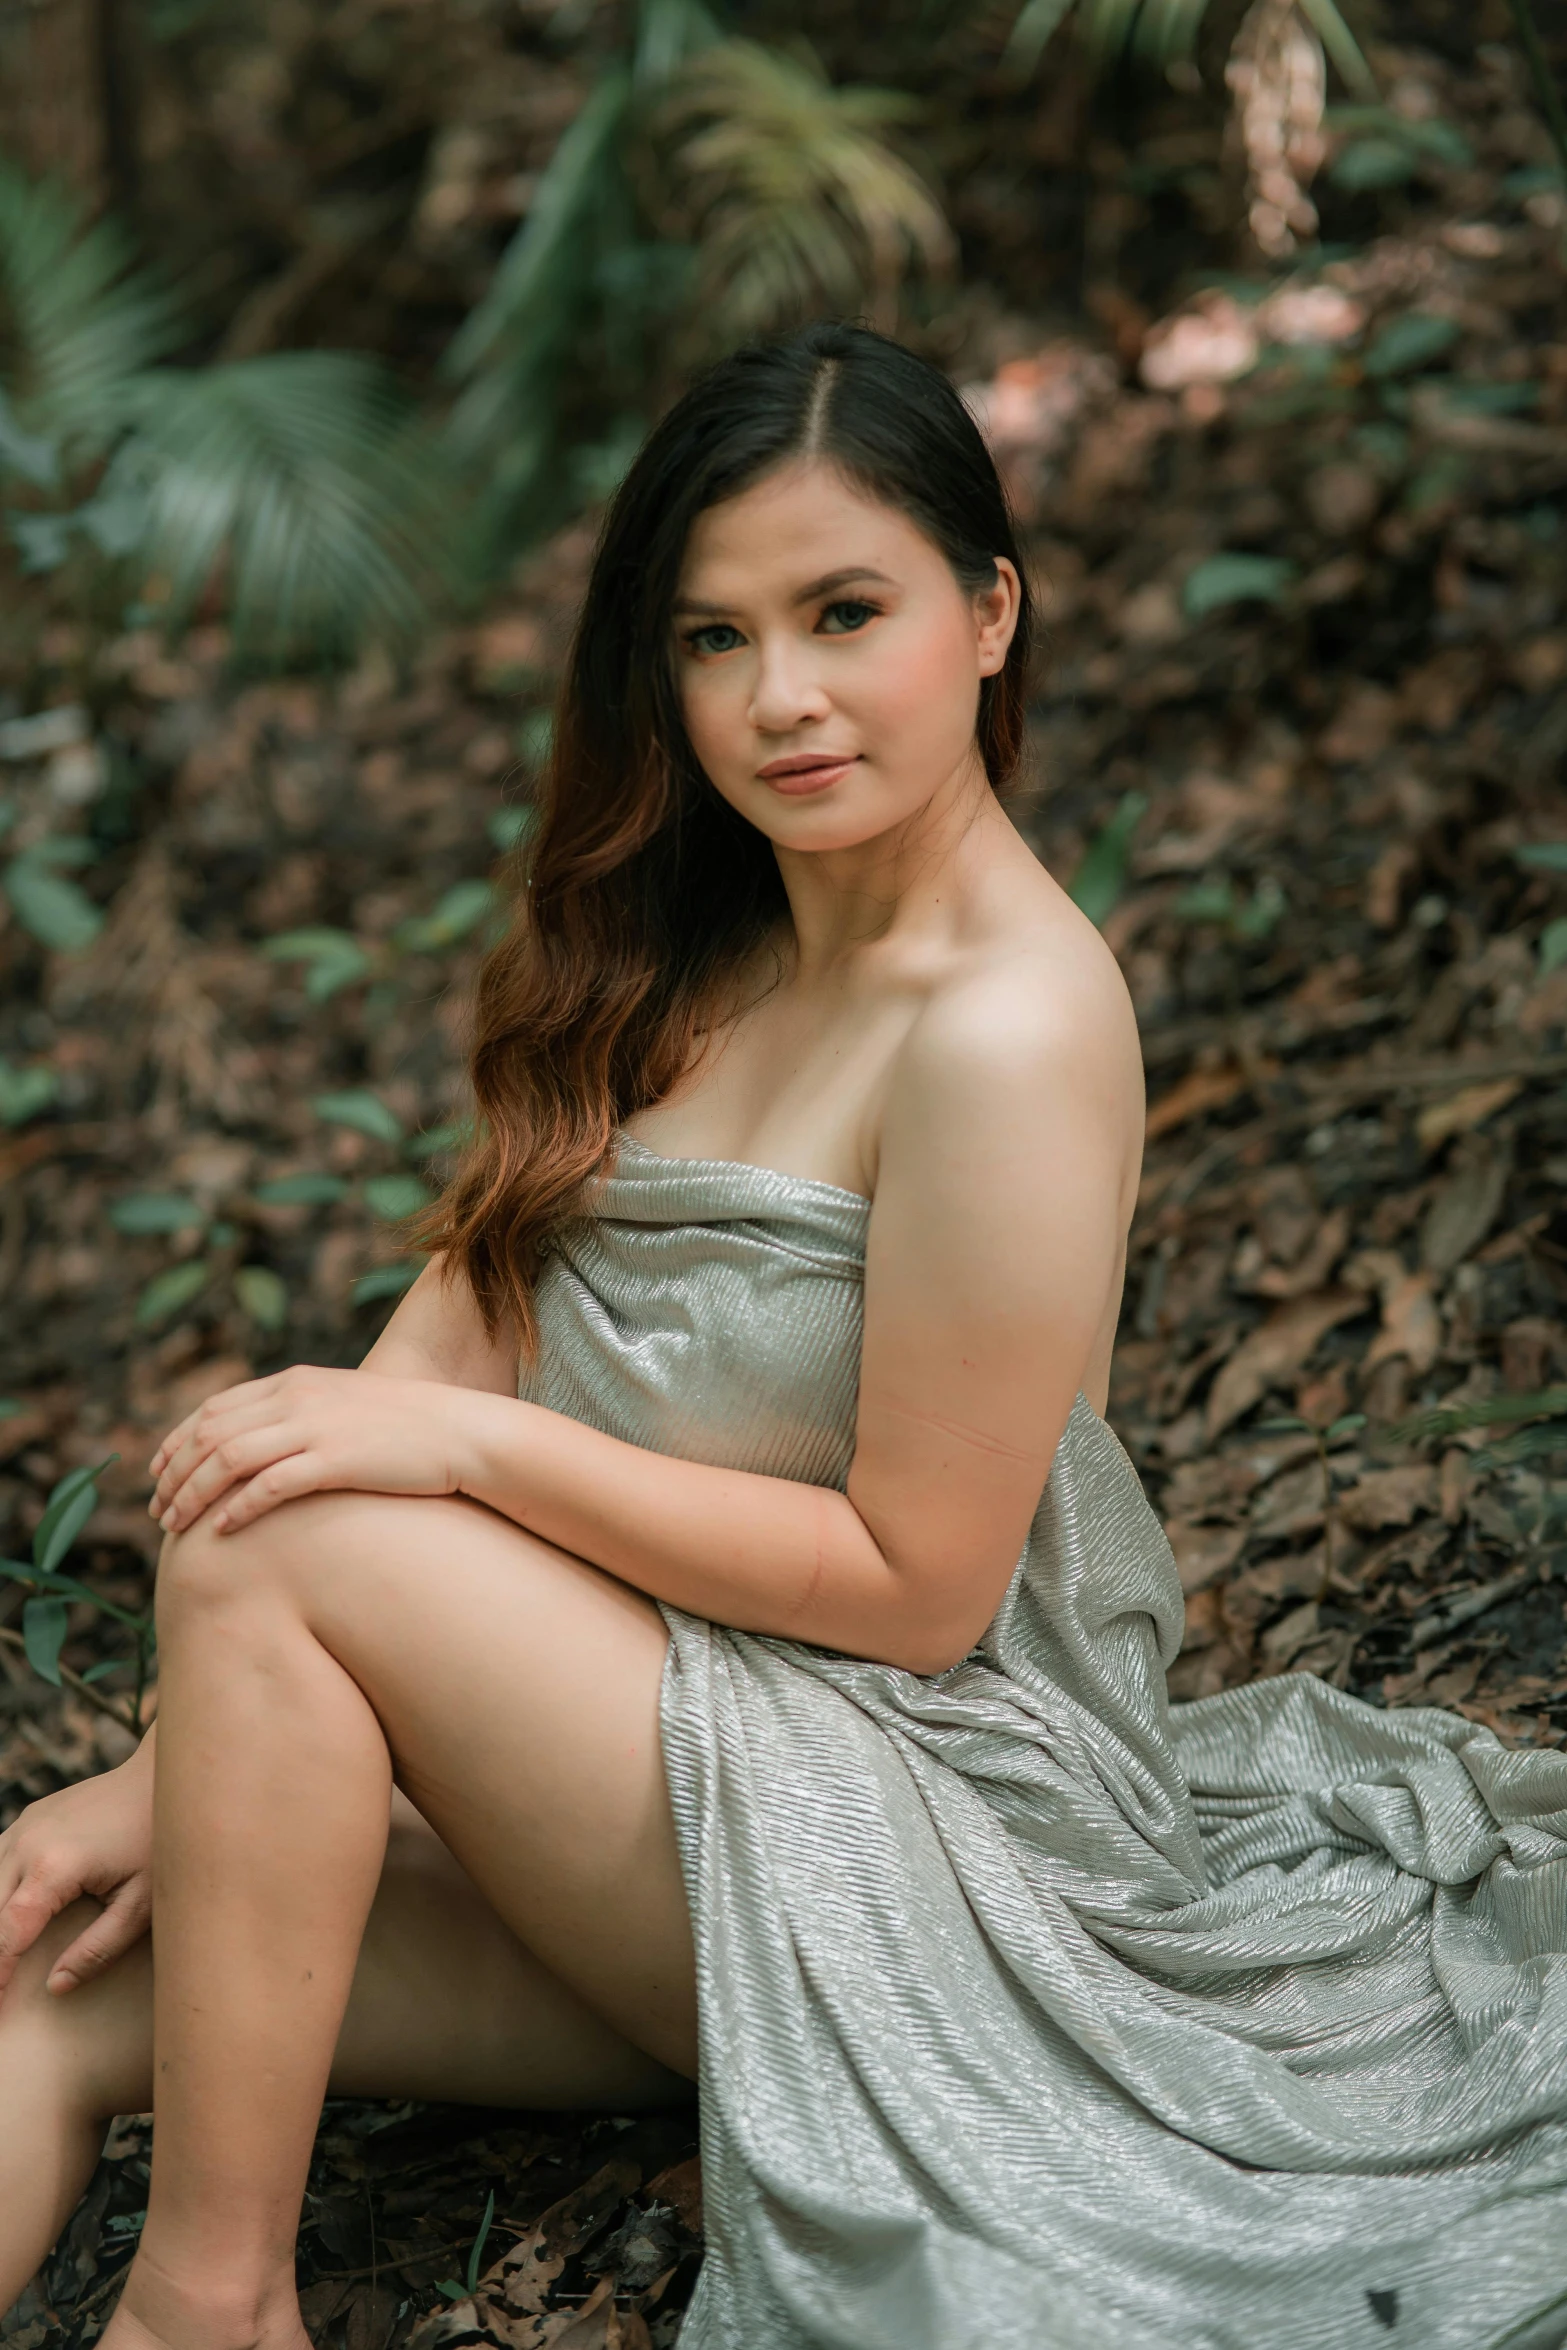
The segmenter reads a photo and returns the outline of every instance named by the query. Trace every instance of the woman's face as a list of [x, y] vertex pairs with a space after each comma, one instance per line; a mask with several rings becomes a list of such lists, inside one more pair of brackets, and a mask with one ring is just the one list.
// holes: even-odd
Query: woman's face
[[942, 553], [905, 514], [857, 491], [828, 463], [797, 461], [699, 516], [691, 532], [674, 611], [674, 657], [684, 719], [696, 757], [722, 797], [783, 849], [820, 852], [853, 847], [907, 821], [947, 786], [983, 773], [974, 737], [980, 681], [1003, 666], [1019, 611], [1017, 574], [1003, 557], [995, 586], [972, 595], [959, 584]]

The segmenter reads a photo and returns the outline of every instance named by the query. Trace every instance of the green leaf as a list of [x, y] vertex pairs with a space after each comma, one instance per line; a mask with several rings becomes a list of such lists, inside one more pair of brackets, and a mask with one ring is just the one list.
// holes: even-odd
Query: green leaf
[[27, 433], [19, 423], [4, 390], [0, 388], [0, 469], [19, 476], [33, 487], [47, 491], [57, 487], [60, 469], [59, 450], [52, 438]]
[[320, 926], [277, 934], [263, 942], [261, 952], [270, 960], [303, 962], [307, 967], [305, 990], [308, 1001], [322, 1002], [364, 976], [372, 967], [373, 958], [360, 941], [347, 931]]
[[471, 1119], [456, 1119], [430, 1128], [412, 1138], [405, 1147], [405, 1157], [420, 1162], [465, 1149], [474, 1136]]
[[1002, 64], [1021, 80], [1032, 73], [1049, 41], [1070, 10], [1074, 0], [1026, 0], [1014, 22], [1002, 55]]
[[1549, 1456], [1567, 1449], [1567, 1421], [1551, 1421], [1522, 1429], [1497, 1443], [1480, 1448], [1470, 1455], [1471, 1468], [1477, 1471], [1517, 1466], [1531, 1459]]
[[15, 1128], [45, 1110], [56, 1100], [59, 1090], [59, 1075], [50, 1065], [42, 1062], [20, 1069], [0, 1055], [0, 1124]]
[[1567, 963], [1567, 917], [1558, 917], [1545, 926], [1539, 941], [1539, 971], [1542, 976]]
[[1180, 919], [1196, 922], [1228, 922], [1236, 911], [1236, 901], [1233, 886], [1227, 876], [1200, 880], [1181, 893], [1174, 902], [1173, 910]]
[[1331, 1442], [1368, 1424], [1367, 1414], [1355, 1412], [1337, 1417], [1328, 1427], [1325, 1432], [1326, 1441]]
[[387, 1221], [396, 1221], [412, 1215], [430, 1203], [434, 1195], [418, 1177], [410, 1174], [393, 1173], [369, 1178], [362, 1187], [365, 1201], [377, 1217]]
[[146, 1285], [138, 1300], [134, 1318], [137, 1328], [156, 1327], [191, 1303], [207, 1285], [211, 1271], [204, 1260], [177, 1263], [157, 1275]]
[[499, 903], [498, 893], [489, 881], [476, 879], [456, 884], [445, 892], [429, 915], [404, 920], [393, 933], [394, 943], [410, 951], [435, 951], [459, 942]]
[[518, 725], [514, 739], [518, 755], [534, 772], [547, 763], [552, 753], [554, 741], [554, 718], [551, 710], [543, 708], [528, 713]]
[[495, 2194], [493, 2188], [489, 2192], [483, 2217], [469, 2256], [466, 2275], [467, 2290], [470, 2294], [475, 2291], [479, 2279], [482, 2255], [491, 2229], [495, 2206]]
[[1526, 844], [1514, 849], [1513, 854], [1516, 862], [1534, 869], [1567, 873], [1567, 840]]
[[469, 2296], [465, 2285], [455, 2280], [439, 2280], [435, 2288], [442, 2296], [451, 2301], [461, 2301]]
[[490, 841], [501, 853], [509, 853], [535, 829], [536, 811], [530, 807], [513, 804], [502, 807], [491, 814], [486, 827]]
[[1310, 1423], [1298, 1416], [1280, 1416], [1252, 1424], [1255, 1433], [1280, 1433], [1313, 1432]]
[[135, 460], [142, 472], [148, 509], [135, 560], [168, 580], [167, 616], [177, 625], [221, 582], [229, 621], [241, 651], [270, 660], [301, 653], [339, 658], [369, 638], [404, 644], [417, 635], [444, 580], [455, 505], [438, 448], [413, 418], [403, 393], [377, 360], [354, 352], [303, 349], [143, 376], [134, 390]]
[[1386, 1441], [1397, 1443], [1439, 1439], [1472, 1427], [1501, 1425], [1567, 1412], [1567, 1384], [1522, 1394], [1500, 1395], [1463, 1405], [1437, 1406], [1418, 1413], [1384, 1431]]
[[105, 453], [125, 426], [127, 398], [142, 372], [184, 340], [188, 330], [180, 302], [152, 276], [134, 269], [130, 239], [112, 216], [89, 221], [88, 205], [58, 178], [32, 179], [12, 162], [0, 160], [0, 277], [4, 280], [7, 321], [7, 374], [23, 429], [46, 429], [60, 449], [65, 468]]
[[1372, 378], [1390, 378], [1417, 371], [1445, 353], [1457, 338], [1460, 330], [1455, 320], [1420, 311], [1410, 311], [1389, 321], [1376, 334], [1367, 349], [1364, 360], [1365, 373]]
[[319, 1117], [330, 1123], [340, 1124], [378, 1141], [394, 1145], [404, 1140], [404, 1128], [392, 1110], [375, 1094], [367, 1089], [352, 1089], [313, 1096], [311, 1106]]
[[287, 1288], [276, 1272], [262, 1265], [252, 1264], [239, 1267], [233, 1277], [235, 1292], [243, 1309], [251, 1319], [268, 1332], [279, 1332], [287, 1322], [289, 1305]]
[[1115, 813], [1088, 845], [1067, 888], [1071, 898], [1096, 926], [1101, 925], [1121, 896], [1126, 883], [1132, 835], [1147, 806], [1147, 796], [1134, 789], [1123, 794]]
[[266, 1181], [255, 1186], [252, 1196], [257, 1203], [269, 1206], [315, 1206], [332, 1204], [343, 1197], [349, 1187], [345, 1179], [325, 1172], [301, 1171]]
[[31, 1541], [34, 1571], [41, 1576], [52, 1575], [97, 1506], [96, 1479], [109, 1464], [107, 1460], [94, 1466], [78, 1468], [56, 1483]]
[[1335, 157], [1327, 174], [1333, 184], [1351, 193], [1370, 192], [1407, 184], [1417, 176], [1421, 165], [1418, 152], [1408, 143], [1383, 135], [1350, 140]]
[[51, 1596], [30, 1598], [23, 1606], [22, 1622], [25, 1653], [35, 1672], [55, 1688], [62, 1686], [59, 1661], [69, 1628], [69, 1607], [63, 1598]]
[[34, 850], [13, 858], [0, 883], [20, 924], [48, 949], [61, 953], [79, 953], [95, 940], [103, 927], [103, 911], [74, 883], [53, 872]]
[[182, 1194], [146, 1192], [126, 1195], [112, 1203], [107, 1212], [110, 1223], [123, 1234], [137, 1236], [170, 1234], [204, 1224], [205, 1212], [198, 1203]]
[[425, 1260], [422, 1256], [376, 1267], [355, 1281], [351, 1291], [351, 1302], [356, 1306], [402, 1295], [412, 1285], [424, 1268]]
[[17, 1399], [5, 1398], [0, 1398], [0, 1420], [6, 1419], [21, 1415], [27, 1407]]
[[1198, 619], [1233, 604], [1250, 601], [1281, 603], [1298, 575], [1297, 566], [1285, 558], [1226, 551], [1205, 559], [1187, 575], [1182, 592], [1183, 607], [1189, 618]]

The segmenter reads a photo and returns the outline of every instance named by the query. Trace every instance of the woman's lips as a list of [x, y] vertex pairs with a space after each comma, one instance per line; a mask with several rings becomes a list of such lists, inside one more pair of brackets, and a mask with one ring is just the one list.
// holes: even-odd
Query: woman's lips
[[775, 791], [788, 796], [805, 796], [828, 789], [842, 777], [857, 760], [858, 754], [847, 754], [841, 758], [806, 762], [776, 762], [758, 771], [759, 777]]

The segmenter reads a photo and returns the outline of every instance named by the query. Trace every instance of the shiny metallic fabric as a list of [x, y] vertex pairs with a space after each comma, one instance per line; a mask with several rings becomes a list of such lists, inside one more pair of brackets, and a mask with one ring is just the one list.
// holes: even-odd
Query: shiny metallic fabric
[[[1567, 2339], [1567, 1756], [1506, 1750], [1489, 1731], [1437, 1709], [1384, 1712], [1295, 1674], [1171, 1709], [1163, 1676], [1181, 1641], [1182, 1601], [1171, 1551], [1119, 1440], [1079, 1393], [1007, 1597], [974, 1654], [936, 1678], [723, 1628], [670, 1609], [663, 1742], [696, 1934], [702, 2037], [701, 2103], [709, 2251], [681, 2350], [1474, 2350], [1553, 2350]], [[867, 1201], [833, 1187], [733, 1162], [669, 1160], [626, 1138], [593, 1220], [573, 1229], [547, 1267], [540, 1295], [544, 1347], [522, 1393], [643, 1447], [842, 1488], [852, 1458]]]

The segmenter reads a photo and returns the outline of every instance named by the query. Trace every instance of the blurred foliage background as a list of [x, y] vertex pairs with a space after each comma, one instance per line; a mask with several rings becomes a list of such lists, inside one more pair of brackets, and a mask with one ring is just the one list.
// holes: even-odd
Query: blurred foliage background
[[[569, 0], [33, 0], [0, 10], [0, 440], [12, 575], [98, 629], [132, 614], [171, 628], [222, 616], [243, 655], [318, 660], [349, 656], [372, 637], [406, 648], [429, 618], [482, 594], [527, 544], [611, 487], [650, 417], [704, 357], [821, 309], [865, 316], [952, 360], [992, 309], [1097, 316], [1124, 339], [1190, 277], [1371, 236], [1436, 167], [1463, 168], [1469, 150], [1453, 122], [1386, 104], [1367, 52], [1404, 30], [1458, 59], [1497, 38], [1520, 45], [1550, 118], [1550, 70], [1525, 0], [1025, 0], [922, 0], [900, 8]], [[1326, 161], [1327, 219], [1310, 186]]]

